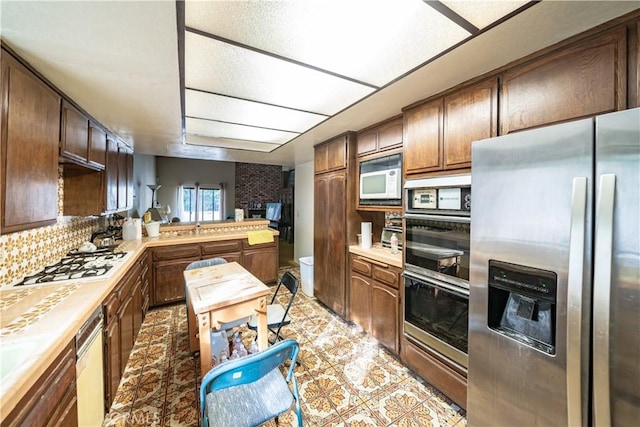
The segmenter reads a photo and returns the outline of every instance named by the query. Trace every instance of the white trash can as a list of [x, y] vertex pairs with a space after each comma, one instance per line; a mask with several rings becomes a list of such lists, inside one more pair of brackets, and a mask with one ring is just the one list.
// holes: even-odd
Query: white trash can
[[302, 292], [310, 297], [314, 297], [314, 286], [313, 279], [314, 275], [313, 266], [313, 256], [303, 257], [299, 258], [301, 279], [302, 285]]

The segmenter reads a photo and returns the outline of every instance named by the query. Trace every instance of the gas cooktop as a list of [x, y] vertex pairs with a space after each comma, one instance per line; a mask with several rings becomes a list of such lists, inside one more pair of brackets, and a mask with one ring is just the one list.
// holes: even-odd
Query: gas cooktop
[[130, 253], [128, 252], [115, 252], [111, 249], [98, 249], [91, 252], [82, 252], [75, 250], [71, 251], [56, 263], [45, 267], [41, 270], [24, 278], [21, 282], [14, 286], [42, 284], [54, 282], [57, 283], [74, 280], [95, 280], [108, 278], [119, 266]]

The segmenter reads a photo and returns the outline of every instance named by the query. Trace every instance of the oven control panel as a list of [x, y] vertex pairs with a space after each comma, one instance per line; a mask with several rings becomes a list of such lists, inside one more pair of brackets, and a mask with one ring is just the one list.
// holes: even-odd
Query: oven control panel
[[417, 189], [413, 191], [412, 206], [413, 208], [422, 209], [437, 209], [437, 189]]

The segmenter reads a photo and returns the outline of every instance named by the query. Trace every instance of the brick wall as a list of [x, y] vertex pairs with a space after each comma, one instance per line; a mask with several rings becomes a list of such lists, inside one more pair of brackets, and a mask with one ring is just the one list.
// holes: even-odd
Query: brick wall
[[245, 211], [245, 216], [249, 217], [249, 209], [257, 209], [258, 202], [263, 210], [267, 202], [277, 202], [282, 185], [282, 166], [245, 163], [236, 163], [235, 176], [235, 208], [242, 207]]

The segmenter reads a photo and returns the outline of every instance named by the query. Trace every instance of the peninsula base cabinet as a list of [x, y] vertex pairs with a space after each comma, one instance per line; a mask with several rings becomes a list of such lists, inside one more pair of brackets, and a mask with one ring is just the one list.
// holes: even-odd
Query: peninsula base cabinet
[[73, 340], [65, 348], [57, 358], [18, 403], [11, 413], [6, 416], [2, 423], [2, 427], [25, 426], [50, 426], [73, 427], [78, 426], [76, 382], [76, 354]]
[[400, 342], [400, 325], [401, 319], [399, 286], [401, 269], [372, 259], [352, 254], [350, 258], [350, 265], [349, 316], [350, 320], [362, 328], [395, 354], [399, 354]]
[[238, 262], [261, 281], [265, 283], [275, 283], [278, 278], [278, 239], [271, 243], [249, 245], [247, 239], [234, 239], [196, 244], [184, 244], [158, 247], [152, 249], [151, 260], [152, 269], [151, 294], [150, 306], [156, 306], [185, 301], [185, 288], [183, 272], [189, 264], [195, 261], [219, 257], [223, 258], [228, 262]]

